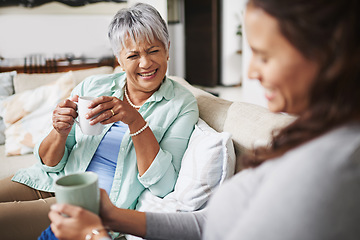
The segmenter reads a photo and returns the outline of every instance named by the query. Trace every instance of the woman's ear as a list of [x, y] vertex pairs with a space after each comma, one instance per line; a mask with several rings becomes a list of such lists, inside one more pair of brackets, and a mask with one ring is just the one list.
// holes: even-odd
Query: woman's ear
[[119, 64], [120, 67], [122, 65], [120, 59], [120, 57], [118, 56], [116, 56], [116, 59]]
[[170, 42], [169, 40], [168, 46], [167, 57], [167, 61], [171, 60], [170, 59], [169, 55], [170, 49]]
[[123, 69], [123, 64], [121, 62], [119, 57], [117, 55], [116, 58], [122, 71], [125, 71], [124, 67]]

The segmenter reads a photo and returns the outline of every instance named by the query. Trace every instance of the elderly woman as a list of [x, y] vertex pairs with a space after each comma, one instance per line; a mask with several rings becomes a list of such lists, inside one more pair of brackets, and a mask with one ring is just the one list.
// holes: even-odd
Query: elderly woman
[[[1, 239], [24, 239], [39, 235], [50, 223], [47, 218], [50, 203], [54, 203], [53, 184], [58, 177], [77, 172], [93, 171], [99, 175], [99, 185], [107, 191], [113, 203], [120, 208], [134, 209], [140, 194], [146, 189], [156, 196], [162, 197], [172, 191], [178, 176], [182, 158], [195, 124], [198, 119], [198, 109], [196, 99], [188, 90], [165, 76], [167, 69], [167, 61], [169, 57], [169, 37], [166, 24], [157, 11], [148, 4], [138, 4], [130, 8], [120, 10], [113, 19], [109, 28], [109, 37], [115, 55], [124, 72], [118, 74], [93, 76], [81, 83], [73, 90], [71, 98], [59, 104], [53, 112], [53, 129], [35, 149], [40, 162], [30, 168], [18, 171], [13, 178], [1, 181], [0, 200], [5, 203], [0, 203], [0, 225]], [[97, 97], [89, 106], [89, 112], [87, 118], [92, 119], [91, 124], [99, 123], [106, 125], [101, 135], [94, 136], [84, 135], [74, 120], [77, 116], [76, 103], [78, 96], [92, 96]], [[26, 229], [34, 229], [31, 233]], [[14, 203], [10, 201], [23, 201]], [[20, 192], [23, 196], [19, 197]]]
[[[301, 239], [359, 239], [360, 233], [359, 223], [360, 215], [360, 170], [360, 70], [359, 66], [360, 52], [360, 5], [358, 0], [304, 0], [300, 1], [250, 0], [247, 6], [245, 25], [248, 41], [253, 52], [249, 70], [249, 77], [258, 79], [264, 88], [269, 108], [272, 112], [287, 112], [299, 116], [293, 123], [276, 133], [269, 147], [258, 149], [244, 159], [244, 165], [251, 168], [242, 171], [222, 186], [213, 197], [205, 211], [194, 213], [146, 213], [125, 209], [119, 209], [112, 205], [104, 191], [102, 191], [101, 218], [81, 208], [69, 205], [54, 205], [49, 215], [52, 221], [51, 226], [56, 236], [62, 239], [82, 239], [88, 234], [94, 239], [108, 239], [104, 225], [116, 231], [125, 232], [150, 239], [204, 239], [208, 240], [257, 239], [278, 240]], [[70, 218], [64, 218], [61, 213], [69, 214]]]

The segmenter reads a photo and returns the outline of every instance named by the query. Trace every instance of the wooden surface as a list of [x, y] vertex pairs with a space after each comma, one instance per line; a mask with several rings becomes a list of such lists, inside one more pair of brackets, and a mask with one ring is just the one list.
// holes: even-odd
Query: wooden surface
[[[4, 60], [0, 62], [0, 72], [16, 71], [19, 73], [43, 73], [66, 72], [72, 70], [78, 70], [98, 67], [103, 66], [109, 66], [116, 67], [118, 64], [115, 58], [111, 57], [98, 59], [92, 58], [70, 59], [44, 59], [37, 56], [24, 58], [22, 61], [18, 59], [13, 61], [15, 65], [11, 63], [11, 60]], [[23, 64], [19, 63], [23, 62]]]

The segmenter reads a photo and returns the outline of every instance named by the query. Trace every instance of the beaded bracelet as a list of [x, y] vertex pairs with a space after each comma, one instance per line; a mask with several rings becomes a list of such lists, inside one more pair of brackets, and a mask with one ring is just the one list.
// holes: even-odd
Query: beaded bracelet
[[[101, 228], [93, 229], [92, 228], [91, 233], [90, 233], [85, 236], [85, 240], [91, 240], [94, 235], [99, 235], [101, 231], [106, 231], [108, 234], [112, 235], [114, 233], [107, 227], [103, 227]], [[110, 236], [108, 237], [103, 237], [100, 239], [109, 239], [111, 240]]]
[[149, 126], [148, 122], [145, 121], [146, 124], [139, 130], [138, 131], [134, 133], [133, 133], [128, 134], [132, 137], [133, 137], [141, 133]]

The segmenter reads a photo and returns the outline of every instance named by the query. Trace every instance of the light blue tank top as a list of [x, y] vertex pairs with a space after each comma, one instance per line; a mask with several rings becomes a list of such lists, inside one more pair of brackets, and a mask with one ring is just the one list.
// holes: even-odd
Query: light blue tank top
[[120, 122], [115, 122], [112, 126], [104, 136], [99, 145], [86, 171], [91, 171], [97, 173], [99, 178], [99, 187], [105, 189], [109, 195], [112, 185], [115, 171], [116, 170], [117, 160], [121, 143], [124, 135], [128, 128], [128, 125], [124, 124], [123, 122], [119, 121]]

